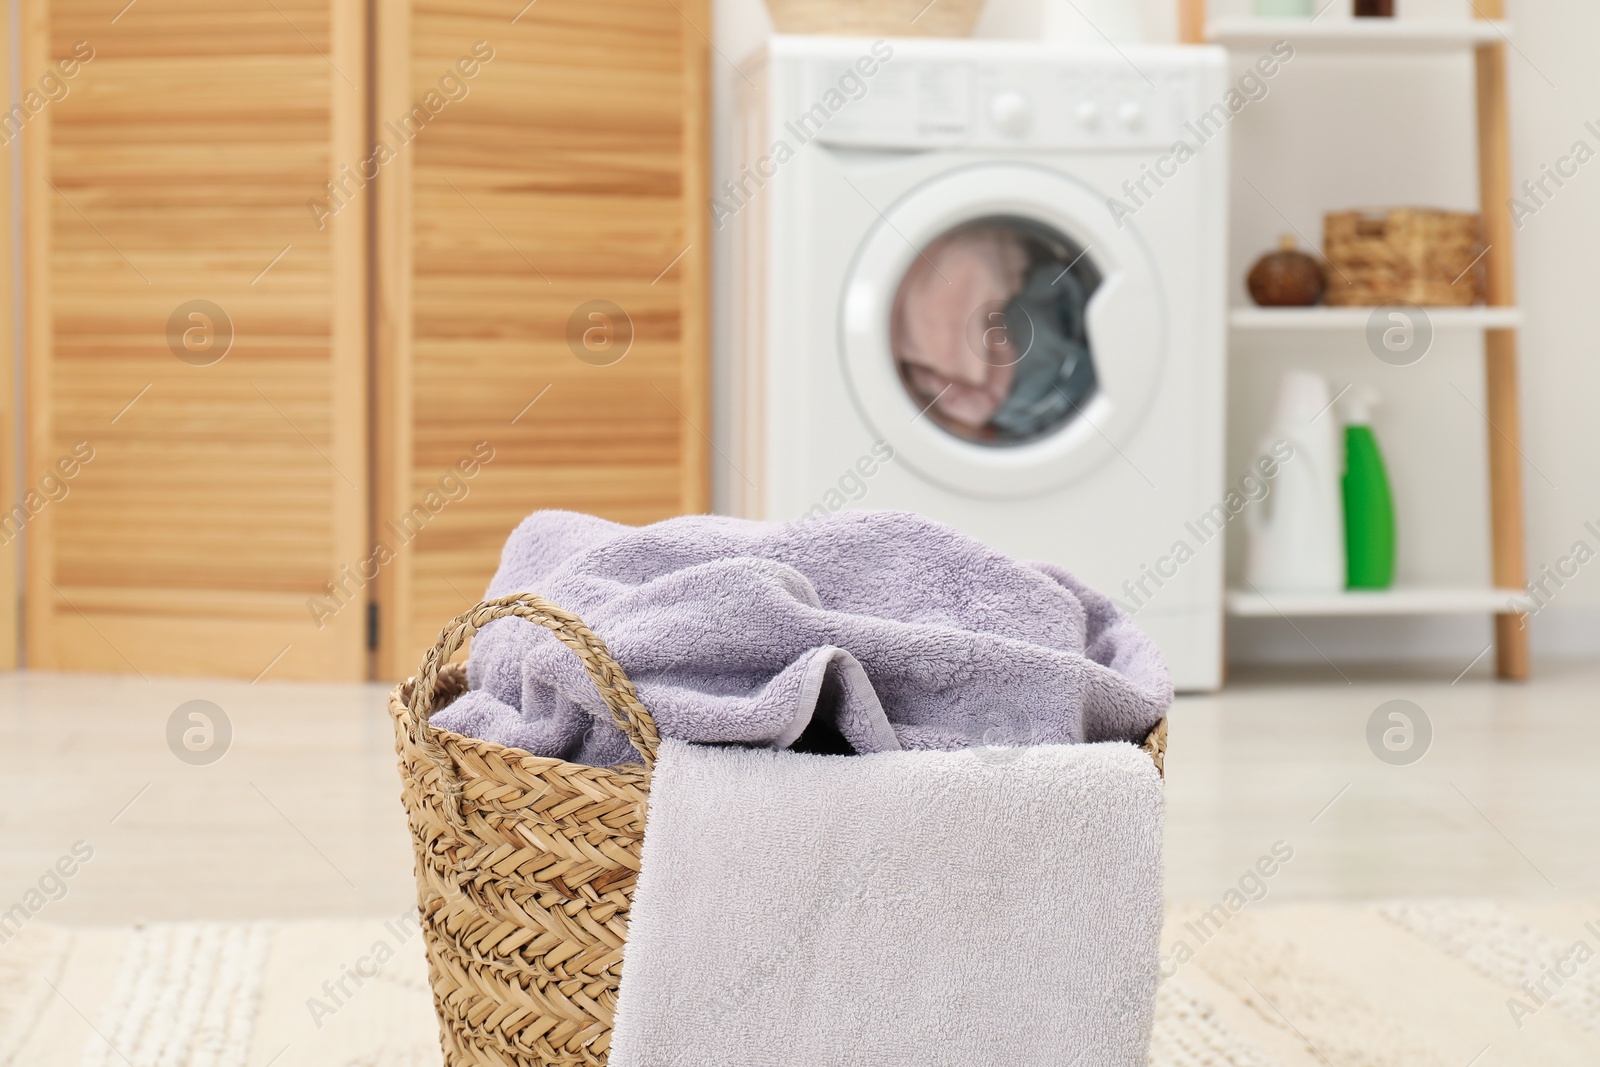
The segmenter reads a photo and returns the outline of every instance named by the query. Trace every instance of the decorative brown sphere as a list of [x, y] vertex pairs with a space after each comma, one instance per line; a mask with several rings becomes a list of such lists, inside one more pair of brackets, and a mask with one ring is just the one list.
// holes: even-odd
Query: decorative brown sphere
[[1312, 306], [1320, 301], [1326, 288], [1326, 275], [1317, 259], [1297, 249], [1293, 236], [1284, 236], [1280, 242], [1280, 249], [1265, 255], [1252, 267], [1247, 280], [1248, 290], [1255, 303], [1262, 306]]

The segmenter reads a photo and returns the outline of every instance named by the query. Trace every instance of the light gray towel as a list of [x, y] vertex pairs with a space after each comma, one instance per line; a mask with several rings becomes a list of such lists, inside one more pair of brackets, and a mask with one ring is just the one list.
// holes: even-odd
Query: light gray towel
[[[1142, 740], [1171, 704], [1172, 686], [1156, 645], [1109, 601], [1055, 566], [1023, 564], [935, 521], [908, 512], [850, 511], [790, 524], [694, 515], [636, 528], [566, 511], [530, 515], [510, 536], [488, 595], [533, 591], [580, 616], [608, 644], [665, 736], [703, 743], [730, 742], [831, 752], [959, 749], [985, 740], [1024, 743]], [[543, 755], [594, 765], [615, 765], [635, 758], [575, 656], [542, 627], [513, 618], [490, 623], [475, 639], [468, 669], [470, 691], [431, 718], [435, 726]]]
[[667, 740], [653, 775], [640, 877], [631, 911], [609, 1064], [622, 1067], [1145, 1067], [1162, 921], [1162, 786], [1148, 755], [1126, 743], [1008, 749], [986, 746], [959, 752], [904, 752], [845, 757], [689, 745]]

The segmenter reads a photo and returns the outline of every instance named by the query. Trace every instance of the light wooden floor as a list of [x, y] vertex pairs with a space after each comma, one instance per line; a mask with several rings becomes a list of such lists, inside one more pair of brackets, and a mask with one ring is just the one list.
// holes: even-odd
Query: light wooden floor
[[[78, 840], [94, 853], [34, 918], [59, 923], [120, 923], [146, 919], [366, 916], [398, 914], [411, 900], [411, 859], [401, 814], [384, 690], [376, 686], [172, 680], [20, 673], [0, 676], [0, 914], [17, 902]], [[1539, 898], [1600, 895], [1600, 757], [1600, 664], [1545, 663], [1532, 684], [1509, 687], [1473, 675], [1451, 685], [1452, 670], [1386, 676], [1244, 677], [1221, 696], [1183, 699], [1173, 713], [1168, 786], [1168, 896], [1176, 900], [1215, 901], [1280, 840], [1295, 853], [1269, 885], [1273, 900], [1447, 895]], [[1425, 709], [1435, 728], [1430, 752], [1413, 766], [1388, 766], [1369, 751], [1364, 730], [1374, 708], [1398, 697]], [[211, 700], [227, 712], [235, 734], [225, 757], [208, 767], [185, 764], [166, 747], [166, 722], [176, 706], [193, 699]]]

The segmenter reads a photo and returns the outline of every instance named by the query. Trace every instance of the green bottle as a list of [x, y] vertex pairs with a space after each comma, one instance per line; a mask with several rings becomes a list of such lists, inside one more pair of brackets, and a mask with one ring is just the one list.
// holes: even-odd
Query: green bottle
[[1346, 462], [1343, 480], [1348, 586], [1352, 589], [1387, 589], [1393, 584], [1396, 551], [1396, 527], [1391, 490], [1381, 451], [1372, 429], [1370, 412], [1377, 399], [1375, 392], [1360, 388], [1352, 390], [1346, 405]]

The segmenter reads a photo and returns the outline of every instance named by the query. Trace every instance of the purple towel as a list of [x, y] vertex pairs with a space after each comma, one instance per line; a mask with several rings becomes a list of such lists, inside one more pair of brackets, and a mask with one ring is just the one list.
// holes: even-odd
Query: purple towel
[[[846, 511], [793, 524], [694, 515], [634, 528], [571, 512], [544, 511], [525, 519], [508, 539], [489, 597], [531, 590], [581, 617], [607, 644], [653, 714], [662, 735], [697, 743], [736, 743], [814, 751], [987, 748], [1109, 740], [1141, 741], [1169, 707], [1173, 689], [1158, 649], [1112, 602], [1051, 564], [1022, 564], [940, 523], [903, 511]], [[635, 759], [574, 654], [543, 628], [518, 618], [491, 622], [475, 639], [468, 668], [470, 691], [431, 718], [434, 726], [542, 755], [593, 765], [615, 765]]]

